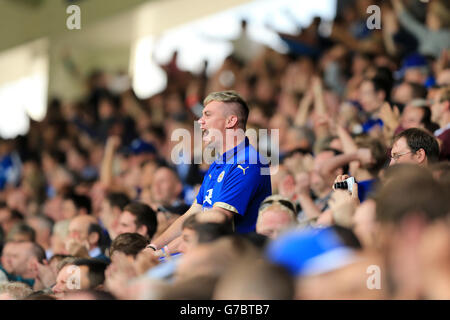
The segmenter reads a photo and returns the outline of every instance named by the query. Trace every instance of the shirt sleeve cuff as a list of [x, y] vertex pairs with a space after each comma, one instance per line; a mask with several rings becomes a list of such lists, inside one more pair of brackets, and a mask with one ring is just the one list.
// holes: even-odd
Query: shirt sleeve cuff
[[234, 213], [239, 214], [238, 210], [235, 207], [224, 202], [217, 202], [215, 203], [214, 203], [213, 207], [219, 207], [226, 210], [230, 211]]

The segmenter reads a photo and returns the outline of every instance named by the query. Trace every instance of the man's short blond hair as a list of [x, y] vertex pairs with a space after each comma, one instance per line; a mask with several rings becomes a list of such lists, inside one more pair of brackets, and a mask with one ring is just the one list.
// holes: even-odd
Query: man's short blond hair
[[[269, 210], [279, 210], [287, 213], [293, 222], [293, 223], [297, 223], [297, 213], [291, 209], [291, 205], [295, 210], [295, 205], [287, 198], [280, 195], [273, 195], [266, 198], [262, 203], [258, 211], [257, 224], [261, 222], [262, 217], [264, 213]], [[286, 204], [291, 204], [287, 206]]]
[[247, 121], [248, 120], [249, 110], [248, 106], [244, 99], [235, 91], [230, 90], [228, 91], [212, 92], [204, 99], [203, 104], [205, 106], [211, 102], [215, 101], [222, 102], [229, 104], [230, 108], [223, 111], [229, 114], [235, 114], [238, 118], [238, 127], [239, 127], [245, 130]]

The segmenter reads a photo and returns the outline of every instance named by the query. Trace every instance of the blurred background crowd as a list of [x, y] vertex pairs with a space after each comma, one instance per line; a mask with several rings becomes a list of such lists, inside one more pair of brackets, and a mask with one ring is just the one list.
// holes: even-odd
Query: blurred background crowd
[[[240, 36], [232, 41], [233, 51], [213, 73], [207, 72], [208, 61], [198, 73], [183, 70], [177, 63], [177, 51], [168, 63], [160, 66], [167, 76], [167, 85], [164, 90], [146, 99], [137, 97], [128, 74], [95, 70], [82, 79], [86, 91], [82, 98], [68, 101], [57, 96], [51, 97], [43, 121], [31, 120], [28, 134], [0, 141], [0, 297], [4, 299], [408, 299], [450, 299], [450, 3], [444, 0], [408, 0], [378, 1], [337, 1], [337, 11], [328, 35], [321, 32], [322, 20], [318, 17], [295, 33], [276, 32], [287, 49], [283, 54], [248, 37], [249, 22], [242, 19]], [[280, 160], [271, 177], [273, 195], [261, 204], [255, 232], [244, 235], [233, 234], [231, 223], [213, 210], [196, 215], [184, 222], [180, 252], [158, 257], [146, 246], [192, 205], [209, 164], [193, 164], [191, 158], [174, 165], [172, 131], [182, 127], [194, 135], [194, 123], [201, 115], [203, 99], [209, 92], [235, 89], [249, 103], [250, 111], [247, 128], [278, 130], [278, 146], [269, 145], [267, 138], [250, 142], [264, 153], [278, 148]], [[368, 29], [369, 5], [379, 5], [381, 28]], [[334, 184], [353, 176], [357, 182], [352, 191], [333, 189]], [[73, 265], [80, 268], [79, 283], [74, 282]]]

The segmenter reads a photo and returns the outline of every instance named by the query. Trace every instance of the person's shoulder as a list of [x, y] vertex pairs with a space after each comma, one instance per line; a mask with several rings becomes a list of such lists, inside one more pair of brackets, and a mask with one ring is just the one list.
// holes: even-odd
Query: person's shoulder
[[450, 139], [450, 128], [447, 129], [439, 134], [437, 137], [438, 138], [442, 140], [446, 140]]
[[237, 163], [242, 165], [242, 164], [255, 166], [260, 167], [264, 167], [269, 166], [269, 160], [259, 152], [250, 144], [246, 147], [246, 152], [243, 152], [239, 154], [238, 161]]

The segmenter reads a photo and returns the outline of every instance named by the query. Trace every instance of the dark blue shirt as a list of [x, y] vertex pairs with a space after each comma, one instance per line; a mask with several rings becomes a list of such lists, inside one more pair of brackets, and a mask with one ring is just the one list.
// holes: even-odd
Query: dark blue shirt
[[376, 179], [371, 179], [369, 180], [359, 181], [358, 184], [358, 195], [360, 202], [362, 202], [366, 200], [369, 195], [373, 192], [375, 187]]

